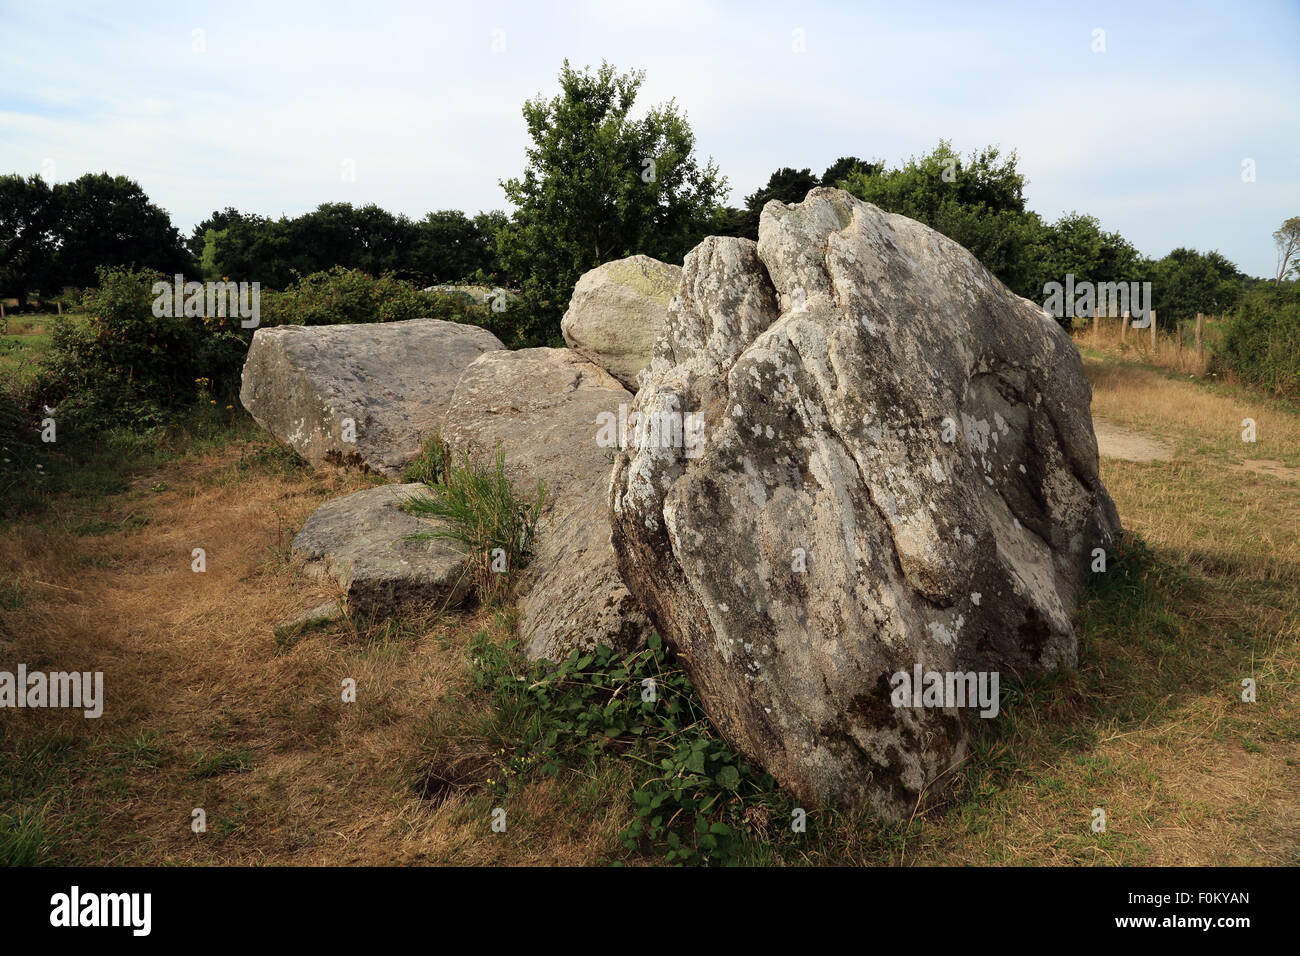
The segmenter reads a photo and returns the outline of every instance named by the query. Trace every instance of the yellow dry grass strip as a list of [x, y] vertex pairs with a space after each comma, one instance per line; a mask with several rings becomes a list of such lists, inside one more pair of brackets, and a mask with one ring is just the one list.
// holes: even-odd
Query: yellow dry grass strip
[[[442, 697], [465, 683], [465, 642], [479, 629], [495, 627], [488, 613], [432, 621], [419, 632], [371, 640], [350, 637], [344, 627], [304, 635], [286, 649], [276, 646], [275, 625], [330, 597], [327, 587], [305, 580], [285, 558], [288, 540], [315, 506], [368, 482], [353, 476], [263, 476], [221, 485], [197, 480], [230, 464], [228, 456], [163, 469], [169, 491], [128, 501], [138, 490], [105, 502], [114, 509], [129, 506], [148, 514], [149, 524], [129, 533], [76, 537], [55, 522], [16, 525], [0, 541], [0, 566], [20, 568], [19, 585], [35, 597], [4, 618], [3, 657], [41, 666], [105, 672], [106, 712], [97, 722], [52, 709], [0, 713], [2, 747], [33, 749], [52, 737], [67, 738], [78, 758], [47, 820], [62, 835], [58, 859], [71, 862], [226, 864], [303, 863], [593, 863], [613, 846], [600, 820], [580, 820], [576, 830], [556, 815], [559, 795], [549, 783], [528, 788], [510, 807], [512, 822], [533, 821], [504, 835], [491, 833], [487, 797], [455, 794], [435, 809], [415, 789], [423, 727]], [[245, 770], [203, 777], [194, 775], [195, 759], [225, 752], [246, 754]], [[134, 764], [117, 752], [143, 733], [162, 751], [154, 766]], [[206, 810], [208, 832], [195, 835], [189, 825], [194, 808]], [[357, 681], [357, 703], [341, 701], [344, 677]], [[206, 551], [206, 572], [191, 570], [193, 548]], [[26, 586], [38, 580], [59, 586], [38, 591]], [[625, 798], [611, 801], [616, 817]]]

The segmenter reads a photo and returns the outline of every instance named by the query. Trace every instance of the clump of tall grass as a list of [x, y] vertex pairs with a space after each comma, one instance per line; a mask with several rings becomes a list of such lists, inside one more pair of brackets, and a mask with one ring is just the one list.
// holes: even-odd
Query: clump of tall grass
[[450, 541], [459, 544], [470, 561], [473, 578], [480, 602], [488, 606], [504, 603], [515, 573], [525, 567], [532, 553], [536, 527], [546, 499], [546, 485], [539, 479], [534, 495], [517, 494], [505, 473], [504, 451], [498, 450], [491, 466], [464, 453], [456, 462], [436, 438], [422, 456], [429, 474], [436, 475], [438, 480], [426, 483], [430, 494], [409, 499], [404, 505], [411, 513], [443, 520], [433, 531], [414, 536]]
[[425, 443], [419, 456], [407, 466], [402, 475], [404, 482], [417, 482], [432, 486], [441, 483], [443, 476], [450, 472], [452, 461], [450, 450], [443, 442], [439, 433], [434, 433]]
[[54, 841], [48, 830], [45, 819], [45, 808], [22, 808], [14, 812], [0, 813], [0, 867], [27, 867], [41, 865], [47, 862], [54, 848]]

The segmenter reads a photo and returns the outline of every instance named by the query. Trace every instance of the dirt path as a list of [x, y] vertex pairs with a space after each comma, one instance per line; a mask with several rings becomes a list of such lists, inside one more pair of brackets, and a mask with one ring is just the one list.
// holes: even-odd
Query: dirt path
[[1138, 462], [1157, 461], [1168, 461], [1174, 457], [1173, 449], [1165, 443], [1098, 418], [1094, 417], [1093, 422], [1100, 456]]

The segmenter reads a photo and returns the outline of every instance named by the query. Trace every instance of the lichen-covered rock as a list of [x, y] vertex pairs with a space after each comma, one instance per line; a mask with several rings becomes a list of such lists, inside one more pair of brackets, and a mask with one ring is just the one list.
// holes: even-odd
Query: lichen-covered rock
[[585, 273], [576, 284], [570, 304], [562, 320], [561, 327], [566, 344], [631, 388], [636, 389], [638, 374], [648, 366], [655, 342], [666, 321], [668, 306], [678, 287], [682, 269], [639, 254], [631, 257], [606, 263]]
[[421, 319], [388, 323], [260, 328], [255, 332], [243, 370], [240, 400], [259, 424], [315, 465], [325, 462], [358, 464], [384, 475], [395, 476], [420, 453], [424, 441], [437, 429], [461, 371], [483, 352], [504, 348], [495, 336], [479, 327], [433, 319]]
[[429, 494], [425, 485], [414, 483], [378, 486], [324, 503], [313, 513], [291, 543], [292, 552], [303, 559], [308, 575], [327, 578], [339, 585], [351, 613], [377, 618], [414, 605], [431, 605], [441, 608], [455, 608], [466, 602], [473, 589], [466, 557], [453, 542], [425, 537], [440, 527], [439, 520], [410, 513], [401, 507], [406, 500]]
[[695, 416], [695, 448], [642, 438], [617, 456], [610, 491], [613, 540], [622, 575], [659, 630], [678, 650], [712, 720], [727, 737], [803, 801], [871, 806], [888, 819], [907, 814], [923, 795], [941, 790], [966, 752], [972, 711], [955, 707], [896, 707], [901, 673], [999, 672], [1007, 678], [1076, 663], [1077, 646], [1069, 615], [1096, 548], [1107, 548], [1120, 523], [1098, 475], [1088, 384], [1070, 338], [1039, 307], [1012, 294], [959, 245], [915, 221], [886, 213], [839, 190], [818, 188], [799, 204], [768, 203], [761, 216], [759, 242], [711, 237], [687, 256], [681, 291], [634, 405], [644, 422]]
[[[614, 443], [601, 444], [603, 416], [618, 417], [620, 406], [629, 407], [632, 397], [614, 378], [570, 349], [536, 348], [486, 353], [465, 370], [449, 406], [441, 436], [454, 453], [469, 452], [486, 460], [503, 451], [507, 473], [518, 493], [534, 494], [540, 479], [546, 487], [546, 508], [538, 527], [534, 554], [518, 585], [518, 634], [529, 657], [562, 660], [573, 650], [605, 644], [627, 651], [640, 645], [648, 634], [648, 621], [626, 589], [615, 566], [610, 536], [607, 495]], [[603, 433], [616, 440], [616, 432], [608, 429]]]

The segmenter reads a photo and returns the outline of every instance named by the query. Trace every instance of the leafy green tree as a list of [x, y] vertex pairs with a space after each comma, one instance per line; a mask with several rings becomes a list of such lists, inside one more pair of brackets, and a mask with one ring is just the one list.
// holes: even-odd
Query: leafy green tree
[[829, 187], [838, 187], [851, 173], [862, 172], [871, 175], [878, 173], [884, 169], [884, 164], [880, 162], [869, 162], [850, 156], [837, 159], [822, 175], [820, 184]]
[[53, 192], [43, 179], [34, 175], [25, 179], [19, 174], [0, 176], [0, 296], [15, 296], [21, 307], [25, 307], [28, 293], [37, 290], [47, 293], [57, 291], [51, 285], [55, 278], [50, 272], [49, 265], [54, 246], [54, 227], [56, 216]]
[[295, 274], [305, 275], [313, 272], [317, 257], [298, 246], [303, 237], [291, 235], [289, 219], [283, 217], [276, 220], [254, 214], [245, 214], [232, 221], [222, 230], [210, 230], [211, 251], [205, 248], [204, 269], [211, 268], [216, 274], [234, 281], [258, 281], [264, 288], [284, 290], [294, 280]]
[[899, 169], [885, 169], [875, 166], [850, 171], [845, 178], [846, 188], [861, 198], [891, 212], [899, 213], [929, 224], [937, 220], [943, 207], [952, 204], [982, 208], [991, 214], [1007, 211], [1022, 214], [1025, 210], [1023, 195], [1024, 178], [1017, 168], [1018, 158], [1014, 150], [1004, 158], [997, 147], [990, 146], [964, 160], [952, 147], [950, 142], [942, 140], [932, 152], [920, 157], [913, 157]]
[[241, 214], [231, 206], [221, 210], [214, 210], [212, 214], [194, 227], [186, 241], [186, 246], [192, 257], [201, 260], [205, 253], [208, 241], [208, 233], [213, 231], [218, 232], [224, 231], [232, 222], [241, 218]]
[[756, 238], [756, 228], [753, 224], [748, 210], [728, 206], [718, 208], [715, 212], [712, 225], [709, 231], [710, 235], [750, 238]]
[[495, 237], [507, 220], [503, 212], [481, 213], [472, 219], [459, 210], [443, 210], [429, 213], [419, 222], [413, 260], [418, 266], [418, 276], [426, 283], [448, 283], [469, 278], [478, 273], [496, 272]]
[[306, 268], [298, 270], [305, 274], [338, 266], [348, 269], [358, 269], [374, 277], [390, 271], [404, 277], [411, 273], [413, 256], [418, 237], [417, 226], [403, 215], [395, 215], [374, 204], [356, 207], [349, 203], [323, 203], [314, 211], [288, 221], [286, 225], [292, 258], [306, 260]]
[[726, 183], [711, 160], [701, 165], [694, 155], [695, 139], [687, 120], [673, 101], [654, 107], [641, 119], [632, 119], [631, 112], [645, 75], [639, 71], [620, 74], [607, 62], [597, 72], [573, 70], [566, 59], [559, 76], [561, 93], [553, 98], [540, 97], [527, 101], [522, 110], [532, 145], [526, 150], [527, 165], [522, 175], [500, 183], [517, 211], [497, 235], [497, 250], [502, 267], [521, 284], [524, 318], [519, 325], [520, 342], [558, 341], [559, 319], [581, 274], [603, 262], [639, 253], [667, 261], [677, 261], [707, 233]]
[[73, 182], [54, 185], [53, 194], [58, 217], [55, 230], [57, 250], [54, 256], [54, 271], [60, 285], [87, 287], [96, 283], [96, 269], [102, 267], [131, 266], [170, 273], [191, 271], [194, 262], [166, 212], [151, 202], [137, 183], [126, 177], [102, 173], [84, 175]]
[[1049, 282], [1065, 283], [1067, 275], [1073, 275], [1076, 283], [1085, 281], [1095, 283], [1147, 281], [1152, 280], [1152, 264], [1140, 255], [1135, 248], [1116, 232], [1105, 232], [1096, 217], [1072, 211], [1055, 222], [1038, 228], [1033, 242], [1026, 247], [1026, 290], [1019, 293], [1037, 301], [1042, 301], [1044, 285]]
[[1206, 253], [1179, 247], [1154, 264], [1153, 291], [1159, 322], [1163, 325], [1194, 317], [1197, 312], [1220, 314], [1235, 305], [1241, 294], [1243, 276], [1233, 264], [1217, 251]]

